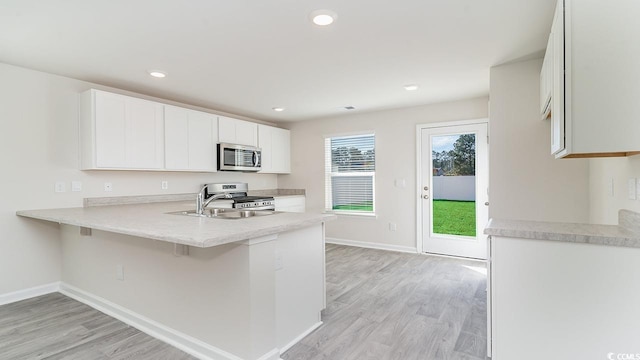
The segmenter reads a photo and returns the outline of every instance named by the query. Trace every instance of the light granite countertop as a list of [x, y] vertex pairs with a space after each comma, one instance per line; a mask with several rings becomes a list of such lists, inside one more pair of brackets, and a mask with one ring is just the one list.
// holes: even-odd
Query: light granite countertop
[[175, 215], [167, 213], [194, 209], [194, 202], [176, 201], [178, 202], [163, 202], [71, 208], [17, 211], [17, 215], [25, 217], [82, 227], [187, 245], [199, 247], [210, 247], [279, 233], [318, 224], [336, 218], [332, 215], [311, 213], [277, 213], [273, 215], [247, 218], [234, 220]]
[[593, 244], [624, 247], [640, 248], [640, 213], [633, 212], [628, 210], [619, 210], [619, 225], [608, 225], [565, 223], [546, 222], [515, 220], [491, 219], [485, 229], [484, 233], [491, 236], [540, 240]]

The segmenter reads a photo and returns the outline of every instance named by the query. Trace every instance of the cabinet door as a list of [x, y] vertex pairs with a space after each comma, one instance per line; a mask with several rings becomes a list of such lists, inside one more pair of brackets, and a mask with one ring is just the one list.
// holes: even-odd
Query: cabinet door
[[164, 162], [164, 137], [163, 108], [162, 104], [135, 98], [128, 97], [125, 99], [126, 107], [126, 124], [127, 128], [125, 140], [126, 164], [126, 168], [147, 169], [159, 169], [163, 168]]
[[268, 126], [264, 125], [258, 125], [258, 147], [261, 148], [261, 156], [262, 160], [261, 173], [268, 173], [272, 172], [272, 131], [273, 127]]
[[285, 129], [272, 128], [272, 170], [276, 173], [291, 173], [290, 164], [290, 131]]
[[550, 34], [544, 58], [540, 79], [540, 94], [541, 118], [546, 119], [550, 113], [553, 85], [553, 34]]
[[189, 169], [216, 172], [217, 150], [216, 146], [217, 132], [217, 120], [215, 115], [194, 111], [190, 113], [188, 126], [189, 142]]
[[256, 123], [240, 120], [236, 120], [236, 142], [237, 144], [253, 146], [258, 146], [257, 135], [258, 130]]
[[253, 146], [258, 146], [258, 124], [246, 121], [220, 116], [219, 119], [218, 129], [219, 133], [219, 142], [244, 145]]
[[[115, 168], [124, 167], [126, 163], [126, 149], [125, 145], [126, 139], [126, 105], [125, 98], [119, 95], [102, 92], [94, 92], [94, 108], [91, 110], [95, 119], [95, 165], [99, 168]], [[84, 122], [90, 122], [92, 118], [87, 118]], [[88, 139], [83, 139], [83, 141], [88, 141]], [[85, 156], [90, 157], [87, 153]]]
[[219, 142], [224, 143], [229, 143], [233, 144], [236, 143], [236, 120], [231, 118], [220, 116], [218, 120], [218, 130]]
[[187, 112], [182, 109], [171, 106], [165, 106], [165, 168], [173, 170], [182, 170], [189, 168], [189, 133]]
[[160, 169], [164, 166], [163, 147], [163, 139], [164, 135], [162, 105], [158, 103], [116, 94], [99, 91], [94, 91], [94, 101], [95, 107], [93, 111], [95, 122], [95, 156], [97, 168], [124, 168], [147, 169]]
[[551, 154], [557, 154], [565, 150], [565, 108], [564, 104], [565, 100], [565, 66], [564, 59], [565, 55], [564, 42], [564, 5], [562, 0], [558, 0], [552, 27], [553, 49], [553, 79], [551, 129]]
[[165, 168], [171, 170], [216, 171], [217, 119], [215, 115], [187, 109], [170, 106], [165, 106]]

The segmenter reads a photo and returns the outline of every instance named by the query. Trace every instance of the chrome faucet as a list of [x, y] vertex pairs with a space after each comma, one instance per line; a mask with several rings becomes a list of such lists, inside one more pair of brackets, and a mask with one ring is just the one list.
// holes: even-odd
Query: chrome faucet
[[231, 193], [222, 193], [216, 194], [211, 196], [205, 200], [204, 195], [207, 188], [209, 184], [205, 184], [202, 188], [197, 195], [196, 200], [196, 215], [203, 215], [205, 209], [210, 203], [212, 201], [216, 199], [227, 198], [232, 198]]

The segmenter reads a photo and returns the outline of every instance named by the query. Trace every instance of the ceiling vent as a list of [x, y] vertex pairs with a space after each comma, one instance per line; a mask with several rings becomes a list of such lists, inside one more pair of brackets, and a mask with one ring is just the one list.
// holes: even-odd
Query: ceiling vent
[[347, 110], [355, 110], [355, 107], [353, 106], [345, 106], [344, 108]]

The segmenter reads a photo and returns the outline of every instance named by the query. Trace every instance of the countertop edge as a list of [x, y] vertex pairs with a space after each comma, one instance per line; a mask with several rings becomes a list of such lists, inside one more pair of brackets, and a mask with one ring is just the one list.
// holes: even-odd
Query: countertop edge
[[484, 230], [484, 234], [496, 237], [506, 237], [559, 242], [591, 244], [609, 246], [636, 248], [640, 248], [640, 234], [618, 225], [608, 225], [548, 222], [519, 220], [491, 219]]
[[[86, 228], [102, 231], [156, 240], [179, 244], [204, 248], [212, 247], [280, 233], [322, 223], [336, 218], [335, 216], [323, 214], [314, 217], [297, 220], [293, 220], [283, 225], [277, 225], [269, 227], [265, 227], [252, 231], [242, 231], [232, 234], [225, 234], [208, 238], [203, 240], [199, 240], [188, 236], [163, 236], [150, 232], [133, 230], [129, 228], [114, 226], [107, 226], [77, 219], [65, 216], [47, 216], [37, 212], [45, 211], [68, 210], [70, 209], [50, 209], [46, 210], [24, 210], [16, 211], [16, 215], [21, 217]], [[222, 221], [235, 221], [233, 220], [219, 220]]]

